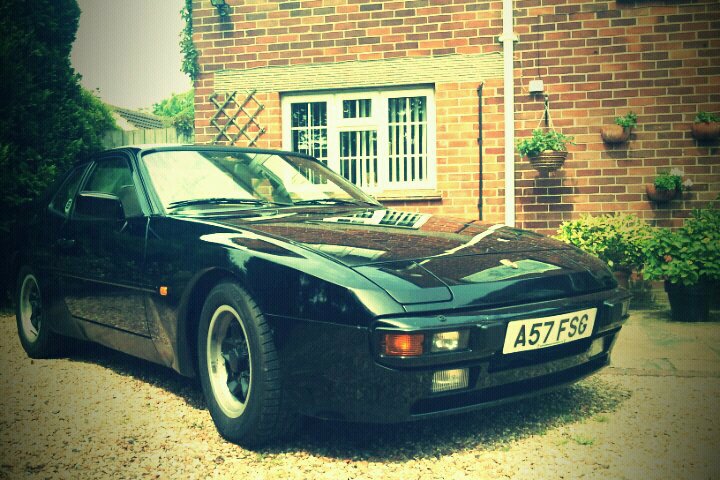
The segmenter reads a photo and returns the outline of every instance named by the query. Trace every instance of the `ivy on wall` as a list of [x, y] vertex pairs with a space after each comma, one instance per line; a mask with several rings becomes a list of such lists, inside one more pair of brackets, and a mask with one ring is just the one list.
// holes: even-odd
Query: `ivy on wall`
[[199, 54], [192, 38], [193, 33], [192, 16], [193, 7], [192, 6], [192, 0], [185, 0], [185, 6], [181, 11], [181, 16], [185, 23], [185, 25], [181, 33], [180, 45], [183, 59], [181, 70], [189, 76], [194, 82], [200, 74], [200, 68], [198, 62]]

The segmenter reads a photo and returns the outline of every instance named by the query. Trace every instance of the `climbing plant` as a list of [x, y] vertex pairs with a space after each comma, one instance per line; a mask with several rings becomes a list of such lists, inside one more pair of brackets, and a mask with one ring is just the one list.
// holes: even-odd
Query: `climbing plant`
[[185, 23], [185, 25], [181, 33], [180, 45], [183, 56], [183, 60], [181, 70], [189, 76], [195, 82], [200, 72], [198, 61], [199, 54], [192, 38], [193, 33], [192, 14], [193, 9], [192, 4], [192, 0], [185, 0], [185, 5], [181, 10], [181, 16]]

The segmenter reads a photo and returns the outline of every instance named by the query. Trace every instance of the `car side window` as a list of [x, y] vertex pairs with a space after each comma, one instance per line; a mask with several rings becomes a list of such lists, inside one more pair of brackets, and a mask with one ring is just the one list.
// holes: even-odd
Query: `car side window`
[[81, 181], [84, 173], [88, 167], [86, 165], [73, 169], [56, 193], [49, 206], [50, 210], [62, 216], [67, 217], [72, 207], [73, 201]]
[[142, 216], [142, 210], [139, 202], [137, 189], [133, 180], [132, 172], [127, 159], [120, 157], [113, 157], [99, 161], [89, 176], [82, 190], [84, 192], [103, 193], [115, 195], [119, 198], [123, 206], [124, 212], [126, 217]]

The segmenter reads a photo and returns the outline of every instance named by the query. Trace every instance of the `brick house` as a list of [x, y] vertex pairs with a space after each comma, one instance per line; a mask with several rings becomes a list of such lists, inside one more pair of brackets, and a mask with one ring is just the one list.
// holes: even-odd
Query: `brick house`
[[[229, 0], [229, 15], [222, 17], [209, 0], [193, 1], [194, 41], [199, 53], [200, 75], [196, 82], [196, 141], [290, 149], [313, 154], [390, 206], [410, 211], [438, 213], [499, 223], [507, 220], [506, 208], [514, 209], [515, 225], [546, 233], [554, 232], [559, 223], [583, 213], [635, 212], [659, 225], [678, 225], [691, 209], [704, 204], [720, 193], [720, 143], [695, 141], [689, 129], [697, 111], [720, 112], [720, 1], [646, 1], [514, 0], [513, 4], [514, 56], [513, 72], [515, 140], [527, 135], [542, 122], [545, 109], [544, 96], [528, 94], [529, 80], [542, 79], [554, 128], [576, 138], [562, 169], [542, 176], [515, 153], [506, 166], [503, 71], [503, 28], [503, 1], [451, 0], [440, 1], [312, 0], [307, 1]], [[658, 172], [673, 167], [681, 168], [695, 185], [680, 198], [661, 206], [648, 201], [644, 190]], [[631, 110], [638, 114], [638, 125], [627, 143], [615, 146], [602, 143], [599, 128]], [[506, 171], [513, 172], [515, 197], [506, 202]], [[235, 125], [226, 121], [237, 113]]]

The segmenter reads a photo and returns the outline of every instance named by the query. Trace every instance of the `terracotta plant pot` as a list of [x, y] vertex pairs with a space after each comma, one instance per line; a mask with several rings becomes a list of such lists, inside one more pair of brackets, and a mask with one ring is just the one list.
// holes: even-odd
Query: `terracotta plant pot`
[[716, 122], [710, 122], [708, 123], [702, 122], [698, 123], [692, 123], [692, 133], [693, 137], [697, 140], [704, 141], [708, 141], [717, 139], [720, 135], [720, 123]]
[[537, 170], [542, 173], [554, 171], [558, 169], [563, 165], [568, 153], [567, 151], [555, 151], [547, 150], [536, 156], [529, 156], [528, 158], [532, 166]]
[[601, 137], [605, 143], [614, 144], [618, 144], [627, 141], [631, 133], [631, 128], [624, 128], [619, 125], [614, 124], [601, 127]]
[[675, 190], [657, 189], [654, 184], [646, 184], [646, 191], [649, 199], [657, 203], [665, 203], [670, 201], [674, 199], [678, 192]]
[[613, 274], [619, 286], [629, 291], [630, 285], [629, 281], [630, 277], [630, 272], [623, 270], [613, 270]]

